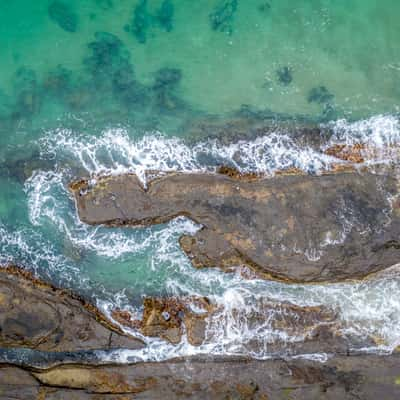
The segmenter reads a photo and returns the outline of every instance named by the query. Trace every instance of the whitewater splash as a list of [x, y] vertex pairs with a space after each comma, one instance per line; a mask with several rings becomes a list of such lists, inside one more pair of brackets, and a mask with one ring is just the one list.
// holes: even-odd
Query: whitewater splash
[[145, 171], [155, 171], [214, 172], [216, 167], [222, 165], [232, 166], [242, 172], [257, 172], [267, 174], [272, 174], [277, 171], [294, 168], [310, 173], [317, 173], [331, 168], [332, 164], [346, 163], [324, 153], [324, 150], [338, 143], [350, 145], [361, 143], [376, 151], [373, 162], [377, 163], [397, 161], [399, 155], [393, 151], [394, 146], [400, 143], [400, 120], [393, 116], [377, 116], [366, 120], [352, 123], [342, 120], [323, 125], [322, 129], [330, 133], [329, 139], [318, 148], [302, 145], [287, 132], [276, 131], [249, 141], [242, 140], [226, 145], [216, 139], [208, 140], [191, 145], [178, 138], [168, 138], [157, 132], [134, 141], [130, 138], [127, 129], [112, 129], [105, 132], [99, 137], [77, 134], [66, 129], [48, 133], [40, 140], [43, 156], [56, 159], [60, 165], [73, 164], [80, 167], [79, 171], [92, 175], [101, 174], [116, 174], [130, 172], [136, 173], [145, 184], [146, 179]]
[[[53, 158], [57, 161], [54, 171], [37, 171], [25, 184], [31, 229], [12, 234], [4, 226], [0, 230], [0, 242], [3, 254], [14, 254], [18, 250], [22, 259], [42, 276], [55, 280], [60, 274], [68, 278], [63, 281], [76, 290], [91, 292], [98, 281], [95, 293], [98, 305], [110, 318], [112, 309], [116, 307], [128, 310], [139, 318], [143, 309], [131, 299], [162, 292], [170, 296], [205, 296], [224, 309], [219, 325], [209, 321], [207, 334], [215, 339], [203, 346], [191, 346], [185, 337], [179, 345], [174, 346], [157, 339], [144, 337], [135, 331], [127, 331], [147, 342], [146, 350], [116, 352], [113, 357], [121, 362], [136, 360], [155, 361], [173, 357], [197, 354], [233, 355], [249, 355], [256, 358], [267, 358], [271, 356], [270, 345], [276, 339], [294, 342], [304, 340], [302, 336], [289, 336], [275, 327], [264, 317], [256, 326], [245, 316], [258, 311], [256, 306], [266, 299], [278, 302], [288, 302], [301, 306], [325, 305], [338, 311], [346, 331], [341, 333], [363, 338], [378, 337], [382, 344], [379, 349], [390, 350], [400, 344], [400, 275], [397, 267], [385, 272], [370, 281], [327, 285], [288, 285], [256, 279], [245, 279], [237, 273], [223, 273], [216, 269], [195, 270], [178, 246], [178, 237], [183, 233], [194, 234], [200, 227], [185, 218], [179, 218], [165, 225], [138, 229], [114, 229], [86, 226], [80, 222], [66, 185], [79, 173], [86, 174], [136, 172], [145, 182], [145, 170], [176, 171], [214, 171], [217, 165], [231, 165], [242, 171], [255, 171], [267, 173], [293, 167], [312, 173], [327, 169], [338, 160], [323, 154], [323, 149], [303, 147], [286, 134], [275, 133], [249, 141], [223, 145], [215, 139], [190, 146], [181, 139], [169, 138], [157, 134], [134, 140], [130, 139], [127, 130], [117, 129], [108, 131], [98, 138], [61, 130], [47, 134], [40, 140], [42, 157]], [[361, 142], [384, 150], [399, 143], [400, 129], [398, 118], [379, 116], [368, 120], [355, 123], [340, 121], [329, 125], [332, 135], [324, 146], [340, 143], [352, 144]], [[50, 230], [56, 239], [67, 241], [68, 246], [58, 248], [43, 239]], [[110, 279], [117, 280], [118, 271], [125, 271], [128, 264], [130, 272], [124, 273], [116, 288], [110, 284]], [[258, 341], [257, 351], [249, 350], [248, 343]], [[316, 249], [310, 249], [309, 257], [317, 257]], [[327, 241], [341, 239], [328, 237]]]

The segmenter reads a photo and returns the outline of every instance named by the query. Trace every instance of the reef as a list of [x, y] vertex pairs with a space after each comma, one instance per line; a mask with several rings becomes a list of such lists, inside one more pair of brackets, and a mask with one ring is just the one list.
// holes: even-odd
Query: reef
[[148, 182], [146, 189], [135, 174], [115, 176], [97, 177], [94, 185], [88, 180], [82, 180], [71, 184], [80, 218], [85, 223], [94, 225], [103, 224], [110, 226], [139, 226], [164, 223], [178, 216], [185, 216], [203, 226], [194, 236], [183, 235], [180, 239], [180, 245], [195, 267], [219, 267], [229, 272], [239, 266], [246, 266], [262, 277], [291, 282], [320, 282], [359, 279], [398, 263], [400, 245], [398, 241], [400, 226], [400, 217], [397, 198], [398, 194], [398, 181], [395, 174], [361, 171], [356, 171], [352, 168], [338, 168], [337, 171], [316, 176], [293, 173], [255, 179], [240, 179], [223, 174], [199, 173], [175, 173], [167, 174]]
[[50, 19], [54, 22], [60, 27], [67, 32], [72, 33], [76, 32], [78, 27], [78, 16], [71, 7], [70, 4], [56, 0], [51, 2], [48, 8], [48, 12]]
[[238, 4], [238, 0], [221, 0], [216, 6], [212, 13], [210, 13], [209, 17], [211, 28], [215, 31], [226, 33], [230, 35], [233, 33], [233, 24], [234, 16], [237, 10]]

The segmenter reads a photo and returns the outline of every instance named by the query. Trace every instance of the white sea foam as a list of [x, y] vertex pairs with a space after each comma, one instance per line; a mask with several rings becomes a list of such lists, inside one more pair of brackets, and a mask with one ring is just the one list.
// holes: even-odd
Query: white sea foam
[[[90, 252], [113, 264], [112, 268], [117, 268], [117, 261], [130, 260], [142, 275], [143, 286], [139, 295], [147, 295], [147, 281], [157, 290], [173, 295], [188, 295], [207, 296], [222, 308], [220, 319], [209, 322], [207, 336], [211, 343], [197, 347], [191, 346], [185, 339], [176, 347], [154, 338], [141, 338], [147, 342], [146, 349], [134, 351], [127, 350], [114, 353], [114, 360], [122, 362], [137, 360], [156, 361], [173, 357], [205, 353], [219, 355], [250, 355], [256, 358], [267, 358], [271, 356], [269, 344], [275, 341], [300, 341], [304, 339], [301, 333], [289, 335], [284, 331], [275, 328], [270, 324], [267, 312], [255, 322], [247, 318], [253, 313], [262, 313], [258, 305], [266, 300], [304, 305], [324, 305], [337, 309], [345, 328], [343, 333], [361, 337], [377, 336], [384, 344], [379, 348], [391, 349], [400, 344], [400, 276], [397, 268], [380, 275], [373, 280], [352, 284], [348, 283], [325, 285], [288, 285], [256, 279], [245, 280], [238, 274], [228, 274], [215, 269], [195, 270], [179, 248], [177, 240], [182, 233], [194, 233], [199, 227], [188, 219], [180, 218], [162, 226], [137, 229], [112, 229], [86, 226], [79, 221], [66, 185], [75, 173], [86, 174], [135, 172], [145, 181], [145, 170], [213, 171], [218, 164], [229, 164], [243, 171], [256, 171], [270, 173], [280, 169], [295, 167], [311, 172], [317, 172], [338, 161], [327, 156], [317, 149], [302, 147], [286, 134], [272, 134], [249, 141], [223, 145], [215, 139], [190, 146], [183, 140], [155, 134], [136, 140], [130, 139], [128, 133], [120, 128], [106, 132], [98, 138], [87, 135], [77, 135], [69, 131], [61, 130], [47, 134], [41, 141], [43, 157], [54, 157], [57, 161], [57, 170], [48, 172], [38, 171], [26, 182], [25, 188], [28, 199], [30, 221], [35, 231], [42, 229], [53, 229], [79, 251]], [[398, 120], [393, 117], [378, 116], [368, 120], [355, 123], [339, 121], [329, 126], [335, 132], [327, 145], [340, 142], [351, 144], [360, 142], [384, 148], [398, 143], [400, 129]], [[26, 242], [29, 232], [11, 233], [1, 227], [0, 236], [4, 255], [12, 251], [9, 246], [20, 247], [25, 254], [36, 254], [37, 260], [32, 255], [32, 265], [41, 265], [45, 259], [48, 269], [78, 270], [75, 275], [89, 282], [89, 277], [80, 264], [59, 253], [47, 243], [40, 242], [39, 246], [50, 251], [38, 254], [37, 245], [29, 246]], [[132, 306], [127, 291], [130, 283], [126, 281], [126, 288], [110, 289], [106, 287], [98, 297], [98, 305], [109, 317], [113, 308], [118, 307], [129, 310], [136, 316], [140, 316], [141, 308]], [[326, 239], [317, 247], [311, 245], [306, 249], [300, 249], [311, 259], [317, 259], [325, 247], [342, 243], [357, 221], [348, 216], [343, 221], [343, 231], [335, 236], [327, 230]], [[134, 263], [134, 259], [146, 259], [148, 267]], [[305, 355], [325, 359], [326, 355]], [[258, 342], [258, 346], [250, 348], [249, 343]], [[152, 283], [159, 276], [163, 276], [163, 280]], [[74, 283], [79, 289], [80, 281]], [[139, 332], [130, 332], [140, 337]]]
[[145, 171], [153, 170], [160, 171], [214, 171], [217, 165], [231, 165], [242, 171], [255, 171], [265, 173], [272, 173], [279, 170], [293, 167], [313, 172], [328, 168], [333, 158], [323, 154], [308, 147], [302, 148], [287, 135], [280, 133], [272, 134], [249, 141], [240, 141], [227, 145], [223, 145], [217, 140], [209, 140], [190, 146], [182, 139], [174, 138], [168, 138], [158, 133], [146, 136], [138, 140], [133, 140], [129, 138], [127, 131], [120, 129], [114, 129], [106, 132], [99, 137], [77, 135], [70, 131], [62, 130], [46, 135], [41, 141], [44, 154], [53, 156], [60, 162], [70, 163], [74, 162], [88, 174], [134, 172], [145, 182]]

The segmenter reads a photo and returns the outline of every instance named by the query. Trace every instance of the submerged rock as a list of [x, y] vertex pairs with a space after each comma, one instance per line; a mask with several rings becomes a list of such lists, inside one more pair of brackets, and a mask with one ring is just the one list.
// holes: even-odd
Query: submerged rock
[[173, 28], [173, 26], [174, 6], [172, 0], [163, 0], [159, 10], [158, 11], [155, 16], [155, 19], [162, 28], [167, 32], [171, 32]]
[[233, 22], [234, 16], [237, 10], [238, 0], [221, 0], [216, 6], [212, 13], [209, 16], [211, 27], [214, 31], [224, 32], [230, 35], [233, 33]]
[[139, 43], [144, 44], [146, 43], [148, 36], [148, 31], [155, 27], [159, 27], [167, 32], [172, 32], [173, 26], [174, 6], [172, 0], [164, 0], [154, 15], [148, 11], [148, 4], [147, 0], [140, 0], [133, 11], [133, 16], [131, 22], [124, 27], [125, 31], [133, 34]]
[[269, 14], [269, 13], [271, 10], [271, 6], [270, 2], [266, 1], [264, 1], [257, 7], [258, 11], [263, 14]]
[[166, 222], [180, 215], [187, 216], [204, 227], [193, 236], [183, 236], [180, 240], [181, 246], [196, 267], [219, 267], [229, 271], [234, 267], [246, 265], [262, 277], [295, 282], [317, 282], [359, 279], [397, 263], [400, 255], [400, 214], [397, 200], [398, 192], [398, 179], [385, 173], [381, 175], [368, 172], [340, 172], [318, 176], [300, 175], [285, 175], [248, 181], [218, 174], [174, 173], [163, 176], [149, 183], [146, 191], [137, 177], [131, 174], [98, 178], [96, 186], [91, 186], [86, 179], [71, 185], [81, 220], [89, 224], [105, 224], [112, 226], [157, 224]]
[[35, 71], [27, 67], [21, 67], [16, 70], [14, 78], [14, 88], [16, 96], [16, 102], [13, 114], [14, 118], [30, 118], [32, 115], [40, 110], [42, 100], [39, 91], [39, 87]]
[[185, 107], [184, 102], [176, 95], [176, 90], [182, 78], [182, 73], [180, 69], [174, 68], [170, 68], [166, 67], [158, 70], [155, 75], [155, 82], [152, 88], [154, 96], [154, 101], [155, 105], [161, 112], [166, 111], [166, 112], [173, 111], [179, 108], [181, 109]]
[[103, 10], [107, 11], [113, 8], [114, 6], [114, 1], [112, 0], [94, 0], [97, 6]]
[[286, 66], [281, 68], [276, 71], [277, 77], [280, 84], [286, 86], [290, 85], [292, 83], [293, 79], [292, 71], [290, 67], [289, 67]]
[[60, 1], [56, 0], [51, 2], [48, 8], [48, 12], [50, 19], [58, 25], [64, 30], [68, 32], [72, 33], [77, 31], [78, 21], [78, 16], [72, 8], [70, 4]]
[[46, 171], [51, 170], [54, 166], [54, 160], [42, 159], [38, 151], [34, 151], [30, 154], [25, 154], [23, 158], [18, 158], [22, 155], [20, 153], [14, 154], [10, 154], [3, 163], [0, 164], [0, 176], [8, 176], [16, 179], [18, 182], [22, 183], [24, 182], [33, 175], [34, 171], [39, 170]]
[[95, 32], [95, 40], [89, 43], [90, 55], [84, 59], [84, 63], [94, 82], [94, 85], [98, 88], [99, 86], [111, 91], [114, 96], [122, 103], [127, 106], [142, 104], [146, 102], [147, 97], [146, 88], [135, 80], [134, 69], [130, 59], [130, 54], [121, 40], [116, 36], [107, 32]]
[[0, 268], [0, 346], [4, 348], [11, 347], [26, 347], [38, 350], [64, 352], [94, 349], [108, 349], [122, 346], [130, 348], [140, 348], [143, 344], [138, 340], [126, 336], [115, 326], [108, 321], [94, 306], [66, 290], [58, 289], [33, 277], [30, 273], [15, 267], [4, 268]]
[[147, 6], [147, 0], [139, 0], [139, 1], [134, 10], [132, 20], [130, 24], [125, 26], [125, 31], [130, 32], [135, 36], [138, 42], [142, 44], [146, 43], [147, 37], [147, 32], [150, 27], [151, 23], [151, 16], [148, 11]]
[[311, 89], [308, 94], [307, 99], [309, 103], [313, 103], [324, 104], [330, 103], [334, 99], [334, 95], [331, 93], [329, 91], [325, 86], [320, 86]]

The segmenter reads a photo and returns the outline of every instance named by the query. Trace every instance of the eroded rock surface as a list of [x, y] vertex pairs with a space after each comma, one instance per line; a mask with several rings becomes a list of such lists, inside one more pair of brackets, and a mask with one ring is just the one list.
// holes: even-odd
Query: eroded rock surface
[[255, 303], [251, 309], [244, 307], [236, 307], [229, 304], [225, 307], [211, 302], [206, 298], [193, 297], [179, 298], [174, 297], [154, 298], [149, 297], [144, 299], [143, 304], [144, 308], [142, 320], [137, 320], [127, 311], [117, 309], [112, 312], [112, 317], [123, 326], [139, 330], [145, 336], [162, 338], [173, 344], [179, 343], [185, 334], [189, 343], [195, 346], [206, 344], [219, 344], [233, 339], [226, 337], [226, 331], [237, 332], [237, 331], [252, 332], [251, 336], [242, 338], [243, 346], [248, 352], [260, 354], [267, 349], [269, 354], [290, 355], [309, 354], [322, 352], [340, 354], [348, 354], [357, 348], [375, 345], [374, 338], [362, 337], [351, 337], [344, 334], [350, 323], [343, 322], [336, 311], [323, 306], [298, 306], [288, 302], [280, 303], [266, 299], [261, 299]]
[[142, 343], [138, 340], [125, 336], [117, 327], [113, 325], [93, 306], [66, 290], [59, 289], [38, 280], [28, 273], [14, 267], [0, 268], [0, 347], [6, 348], [15, 347], [26, 347], [38, 350], [63, 352], [96, 349], [106, 349], [122, 347], [133, 348], [142, 348]]
[[141, 363], [134, 365], [93, 367], [77, 365], [56, 367], [48, 370], [32, 372], [9, 366], [0, 366], [0, 399], [49, 400], [74, 399], [81, 400], [150, 399], [155, 400], [162, 399], [269, 400], [296, 399], [301, 400], [351, 400], [357, 399], [372, 400], [379, 398], [387, 400], [398, 400], [400, 392], [400, 361], [398, 355], [381, 357], [373, 355], [333, 357], [324, 363], [304, 359], [290, 360], [268, 360], [264, 361], [236, 359], [212, 359], [204, 360], [194, 359], [174, 360], [158, 363]]
[[71, 185], [81, 220], [89, 224], [106, 224], [111, 226], [163, 224], [176, 216], [187, 216], [204, 227], [193, 236], [183, 236], [180, 240], [181, 246], [196, 267], [220, 267], [227, 270], [244, 264], [263, 277], [296, 282], [319, 282], [361, 278], [397, 263], [400, 255], [400, 218], [398, 197], [398, 179], [386, 173], [379, 173], [346, 171], [315, 176], [305, 175], [281, 175], [274, 178], [241, 179], [223, 174], [179, 173], [168, 174], [150, 182], [146, 190], [135, 174], [98, 178], [93, 186], [87, 179]]

